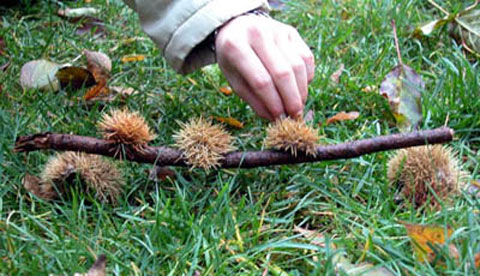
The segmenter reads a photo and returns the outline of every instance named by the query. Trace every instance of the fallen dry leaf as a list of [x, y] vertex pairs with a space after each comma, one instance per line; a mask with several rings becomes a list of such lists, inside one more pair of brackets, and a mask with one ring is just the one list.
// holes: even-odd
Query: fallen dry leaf
[[296, 232], [300, 234], [310, 241], [311, 244], [323, 247], [325, 247], [325, 240], [324, 235], [316, 231], [310, 230], [296, 226], [294, 226], [294, 232]]
[[349, 112], [347, 113], [343, 111], [342, 111], [327, 119], [326, 123], [327, 125], [330, 124], [342, 121], [350, 120], [354, 120], [358, 118], [360, 114], [359, 112], [355, 111]]
[[149, 172], [149, 177], [151, 180], [158, 181], [164, 181], [169, 178], [171, 179], [175, 179], [176, 173], [175, 175], [175, 171], [167, 167], [159, 166], [154, 166]]
[[106, 34], [105, 24], [102, 20], [95, 17], [89, 16], [86, 16], [82, 17], [76, 18], [69, 20], [74, 23], [78, 22], [78, 26], [75, 32], [75, 34], [81, 36], [92, 33], [94, 37], [98, 37], [103, 36]]
[[102, 254], [103, 255], [100, 255], [92, 266], [89, 270], [88, 273], [83, 274], [77, 273], [74, 274], [74, 276], [106, 276], [106, 256]]
[[8, 62], [0, 66], [0, 72], [4, 72], [8, 69], [11, 64], [11, 61], [8, 61]]
[[37, 89], [58, 91], [60, 87], [60, 83], [55, 76], [57, 72], [61, 67], [59, 64], [45, 60], [35, 60], [27, 63], [23, 65], [21, 69], [20, 78], [20, 83], [23, 89]]
[[225, 95], [227, 95], [227, 96], [232, 94], [233, 92], [231, 87], [229, 86], [226, 86], [222, 87], [218, 90]]
[[111, 86], [110, 89], [111, 92], [124, 96], [129, 96], [138, 94], [139, 92], [133, 88], [129, 87], [113, 86]]
[[445, 229], [444, 227], [440, 226], [424, 225], [404, 224], [407, 230], [408, 235], [411, 239], [416, 257], [419, 262], [432, 261], [435, 257], [435, 253], [431, 246], [443, 246], [448, 238], [453, 232], [453, 230], [449, 228]]
[[132, 55], [128, 56], [125, 56], [121, 58], [122, 63], [135, 62], [143, 61], [145, 59], [145, 55]]
[[67, 66], [59, 69], [56, 74], [57, 79], [59, 80], [62, 88], [69, 87], [73, 89], [79, 89], [83, 87], [89, 87], [96, 84], [95, 78], [91, 72], [85, 68], [72, 66]]
[[87, 68], [92, 74], [97, 84], [87, 92], [84, 97], [85, 100], [90, 100], [100, 95], [106, 95], [109, 93], [109, 89], [107, 83], [110, 77], [110, 72], [112, 68], [112, 63], [110, 59], [106, 54], [99, 52], [85, 50], [83, 52], [87, 59]]
[[91, 16], [95, 15], [99, 13], [99, 10], [95, 8], [89, 7], [85, 7], [81, 8], [73, 8], [59, 9], [57, 12], [58, 15], [62, 17], [74, 18], [87, 16]]
[[337, 71], [336, 71], [330, 76], [330, 80], [333, 82], [338, 84], [341, 76], [344, 70], [345, 66], [343, 63], [342, 63]]
[[244, 126], [244, 124], [236, 119], [231, 117], [213, 117], [215, 120], [226, 124], [233, 127], [240, 129], [242, 129]]
[[313, 110], [308, 110], [305, 115], [304, 117], [304, 121], [306, 122], [310, 122], [314, 120], [314, 114]]
[[3, 37], [0, 37], [0, 55], [4, 55], [6, 54], [5, 51], [6, 45]]

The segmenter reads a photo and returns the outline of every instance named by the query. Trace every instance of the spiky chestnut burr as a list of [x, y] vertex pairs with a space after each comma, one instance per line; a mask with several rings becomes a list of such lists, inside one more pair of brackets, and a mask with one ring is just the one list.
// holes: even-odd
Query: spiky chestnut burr
[[98, 126], [103, 135], [104, 139], [117, 142], [116, 143], [125, 144], [140, 148], [152, 141], [155, 137], [150, 128], [147, 124], [142, 116], [137, 112], [132, 112], [125, 108], [121, 110], [113, 110], [108, 114], [104, 114]]
[[115, 203], [122, 190], [124, 183], [122, 176], [119, 170], [115, 167], [113, 163], [106, 160], [102, 156], [73, 152], [64, 152], [55, 156], [48, 161], [41, 176], [42, 190], [44, 194], [56, 194], [57, 190], [62, 193], [68, 189], [67, 185], [72, 183], [77, 176], [81, 181], [86, 192], [92, 191], [98, 199], [104, 202], [110, 202]]
[[316, 149], [319, 137], [316, 130], [309, 126], [302, 120], [296, 120], [288, 117], [277, 121], [267, 128], [267, 136], [265, 140], [265, 145], [270, 148], [289, 152], [296, 157], [298, 152], [303, 152], [308, 155], [316, 156]]
[[236, 149], [232, 144], [233, 138], [221, 125], [215, 125], [209, 120], [200, 117], [191, 119], [188, 123], [180, 123], [181, 129], [172, 136], [175, 140], [175, 144], [182, 152], [182, 156], [192, 168], [201, 168], [207, 170], [218, 167], [225, 154]]
[[404, 198], [410, 201], [418, 208], [423, 206], [428, 203], [431, 207], [435, 208], [439, 207], [440, 201], [446, 202], [450, 202], [453, 196], [459, 193], [466, 183], [467, 173], [461, 169], [458, 160], [450, 148], [439, 145], [427, 145], [399, 150], [388, 162], [388, 171], [387, 175], [390, 183], [401, 187], [401, 192]]

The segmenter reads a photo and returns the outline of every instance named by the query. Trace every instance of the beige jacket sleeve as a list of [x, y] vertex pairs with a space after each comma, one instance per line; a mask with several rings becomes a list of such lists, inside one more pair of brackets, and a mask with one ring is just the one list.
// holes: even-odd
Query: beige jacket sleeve
[[222, 25], [230, 19], [241, 14], [260, 7], [268, 7], [267, 0], [125, 0], [123, 1], [138, 13], [143, 29], [153, 40], [161, 50], [168, 63], [179, 73], [189, 73], [202, 66], [215, 62], [215, 57], [213, 52], [205, 45], [201, 44], [214, 30]]

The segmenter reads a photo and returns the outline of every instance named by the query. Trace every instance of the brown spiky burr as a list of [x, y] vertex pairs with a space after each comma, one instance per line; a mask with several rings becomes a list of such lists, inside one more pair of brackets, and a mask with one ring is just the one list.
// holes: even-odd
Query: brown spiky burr
[[432, 207], [436, 208], [440, 206], [440, 201], [449, 203], [455, 195], [459, 193], [466, 183], [467, 173], [461, 169], [457, 158], [450, 148], [439, 145], [428, 145], [398, 150], [388, 163], [388, 171], [387, 175], [390, 183], [402, 187], [401, 190], [403, 197], [413, 203], [417, 208], [423, 206], [428, 203]]
[[236, 149], [232, 144], [233, 138], [221, 125], [215, 125], [209, 120], [200, 117], [191, 119], [188, 123], [180, 123], [181, 129], [174, 134], [175, 144], [182, 152], [182, 156], [192, 168], [201, 168], [207, 170], [218, 167], [225, 154]]
[[64, 152], [50, 159], [41, 175], [42, 191], [48, 194], [56, 193], [58, 191], [62, 193], [69, 189], [66, 185], [73, 183], [77, 177], [81, 180], [84, 188], [86, 192], [93, 192], [98, 199], [104, 202], [110, 202], [115, 203], [122, 190], [124, 182], [120, 171], [116, 168], [112, 162], [105, 160], [102, 156], [73, 152]]
[[296, 157], [298, 152], [303, 152], [308, 155], [315, 156], [317, 144], [320, 138], [318, 135], [316, 130], [309, 126], [302, 120], [297, 120], [288, 117], [277, 121], [267, 128], [267, 136], [265, 140], [265, 144], [267, 147], [289, 152]]
[[132, 112], [125, 108], [121, 110], [113, 110], [108, 114], [104, 114], [98, 126], [103, 135], [104, 139], [119, 143], [141, 148], [147, 144], [155, 138], [155, 135], [154, 135], [142, 116], [137, 112]]

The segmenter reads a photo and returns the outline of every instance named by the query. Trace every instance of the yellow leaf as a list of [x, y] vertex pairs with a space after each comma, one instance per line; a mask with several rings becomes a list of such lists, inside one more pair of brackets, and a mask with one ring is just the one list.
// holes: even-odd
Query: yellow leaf
[[404, 224], [407, 230], [408, 236], [411, 238], [416, 256], [418, 261], [422, 262], [427, 261], [431, 261], [435, 258], [435, 254], [431, 246], [442, 246], [448, 238], [453, 233], [452, 229], [448, 228], [446, 232], [444, 227], [440, 226], [420, 225], [408, 224]]
[[145, 55], [132, 55], [130, 56], [126, 56], [122, 57], [121, 61], [125, 63], [130, 62], [134, 62], [143, 61], [145, 59]]
[[231, 117], [213, 117], [214, 119], [218, 121], [226, 124], [233, 127], [241, 129], [244, 127], [244, 124], [236, 119], [235, 119]]
[[227, 86], [223, 87], [222, 87], [218, 90], [222, 93], [228, 96], [229, 95], [231, 95], [233, 93], [231, 87]]
[[355, 111], [346, 113], [347, 112], [342, 111], [327, 119], [326, 123], [327, 125], [333, 123], [340, 122], [338, 121], [354, 120], [358, 118], [360, 114], [360, 113]]

